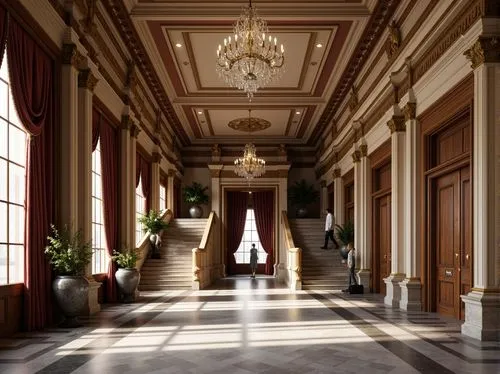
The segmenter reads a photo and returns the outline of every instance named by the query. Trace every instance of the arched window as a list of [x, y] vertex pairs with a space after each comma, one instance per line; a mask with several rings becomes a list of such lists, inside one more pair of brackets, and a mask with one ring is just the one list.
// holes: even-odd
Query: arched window
[[24, 233], [25, 211], [26, 163], [26, 133], [16, 112], [10, 87], [7, 56], [4, 55], [0, 71], [0, 208], [0, 284], [24, 283]]

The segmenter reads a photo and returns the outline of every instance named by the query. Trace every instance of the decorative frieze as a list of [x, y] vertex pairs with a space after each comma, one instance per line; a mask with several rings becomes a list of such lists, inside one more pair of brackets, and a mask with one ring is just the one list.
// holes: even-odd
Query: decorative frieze
[[490, 37], [480, 36], [478, 40], [474, 44], [471, 48], [464, 52], [464, 54], [471, 62], [471, 67], [475, 69], [484, 63], [496, 63], [500, 62], [500, 38], [495, 36], [496, 37]]
[[406, 128], [405, 123], [405, 117], [403, 116], [394, 116], [386, 123], [389, 128], [391, 132], [391, 134], [395, 132], [404, 132]]
[[85, 88], [93, 92], [98, 81], [99, 80], [95, 76], [90, 69], [82, 69], [84, 70], [80, 70], [78, 77], [78, 86], [81, 88]]
[[416, 103], [412, 102], [408, 102], [404, 107], [403, 110], [405, 121], [407, 121], [412, 120], [416, 118]]
[[388, 24], [388, 29], [389, 33], [386, 42], [386, 52], [388, 56], [390, 60], [396, 53], [400, 47], [401, 45], [401, 33], [399, 28], [397, 25], [395, 20], [393, 20], [389, 26]]
[[348, 106], [352, 114], [352, 112], [354, 112], [359, 103], [357, 90], [356, 90], [355, 86], [352, 86], [348, 103]]
[[85, 32], [92, 35], [96, 32], [96, 26], [94, 21], [95, 17], [96, 8], [97, 2], [97, 0], [85, 0], [86, 12], [85, 16], [81, 23]]

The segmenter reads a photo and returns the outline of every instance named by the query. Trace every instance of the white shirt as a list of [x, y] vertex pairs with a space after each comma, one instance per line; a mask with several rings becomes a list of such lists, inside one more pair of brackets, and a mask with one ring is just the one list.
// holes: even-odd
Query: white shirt
[[354, 250], [350, 250], [348, 254], [347, 264], [349, 268], [353, 267], [354, 263]]
[[334, 219], [332, 213], [328, 213], [326, 217], [325, 226], [325, 231], [328, 231], [333, 230], [334, 226]]

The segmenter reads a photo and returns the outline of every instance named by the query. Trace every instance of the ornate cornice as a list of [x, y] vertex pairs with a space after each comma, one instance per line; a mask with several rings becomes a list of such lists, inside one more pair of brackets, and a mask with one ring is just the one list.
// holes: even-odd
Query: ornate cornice
[[361, 158], [361, 152], [358, 150], [357, 150], [352, 153], [352, 158], [354, 163], [360, 162]]
[[347, 91], [352, 87], [356, 77], [361, 70], [381, 36], [390, 20], [393, 16], [395, 10], [401, 2], [400, 0], [380, 0], [377, 4], [357, 46], [355, 52], [351, 57], [336, 87], [334, 92], [330, 98], [326, 107], [319, 120], [317, 125], [308, 142], [314, 144], [318, 139], [325, 128], [332, 120], [337, 110], [348, 93]]
[[332, 173], [333, 179], [336, 179], [341, 177], [341, 169], [339, 168], [335, 168]]
[[98, 81], [98, 78], [94, 75], [90, 69], [82, 69], [84, 70], [80, 70], [78, 77], [78, 86], [82, 88], [85, 88], [93, 92]]
[[389, 128], [391, 132], [391, 134], [395, 132], [404, 132], [406, 128], [405, 123], [405, 117], [403, 116], [394, 116], [386, 123]]
[[71, 65], [77, 68], [82, 65], [83, 62], [85, 58], [78, 50], [76, 44], [72, 43], [65, 43], [64, 45], [63, 43], [62, 54], [62, 64], [69, 65]]
[[359, 150], [361, 155], [361, 157], [366, 157], [367, 155], [367, 145], [365, 144], [363, 144], [359, 146]]
[[471, 62], [471, 67], [474, 69], [485, 63], [496, 63], [500, 62], [500, 37], [490, 37], [480, 36], [478, 40], [475, 42], [471, 48], [464, 52], [464, 54]]
[[408, 102], [404, 107], [403, 110], [405, 121], [407, 121], [412, 120], [416, 118], [416, 103], [412, 102]]

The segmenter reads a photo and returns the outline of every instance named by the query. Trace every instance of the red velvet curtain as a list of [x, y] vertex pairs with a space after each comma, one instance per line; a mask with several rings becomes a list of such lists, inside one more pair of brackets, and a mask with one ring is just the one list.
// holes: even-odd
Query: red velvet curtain
[[227, 191], [227, 220], [228, 224], [227, 231], [227, 274], [233, 274], [236, 264], [234, 254], [237, 250], [243, 236], [245, 224], [248, 205], [248, 193], [235, 191]]
[[[106, 248], [109, 256], [111, 256], [114, 249], [118, 250], [118, 186], [117, 182], [118, 178], [118, 161], [117, 157], [118, 151], [117, 138], [115, 130], [111, 124], [103, 117], [101, 117], [100, 135], [101, 143], [101, 155], [103, 194], [104, 226], [106, 235]], [[115, 302], [117, 299], [117, 294], [115, 274], [117, 267], [115, 261], [110, 261], [108, 267], [106, 287], [106, 298], [107, 302]]]
[[55, 117], [54, 82], [54, 68], [52, 60], [16, 22], [11, 22], [7, 41], [8, 47], [11, 86], [14, 100], [20, 120], [30, 135], [27, 143], [26, 186], [25, 247], [25, 278], [24, 309], [25, 329], [29, 331], [43, 328], [51, 321], [51, 270], [44, 253], [51, 222], [53, 222], [53, 179], [54, 173], [53, 150], [53, 121]]
[[3, 60], [3, 56], [5, 51], [6, 43], [8, 34], [9, 20], [8, 12], [4, 8], [0, 6], [0, 65]]
[[272, 191], [253, 192], [253, 202], [256, 226], [260, 241], [267, 255], [265, 270], [265, 274], [269, 275], [273, 275], [274, 271], [273, 264], [274, 266], [274, 192]]
[[94, 108], [93, 107], [92, 116], [92, 153], [96, 149], [100, 134], [101, 121], [101, 117], [102, 117], [101, 113]]

